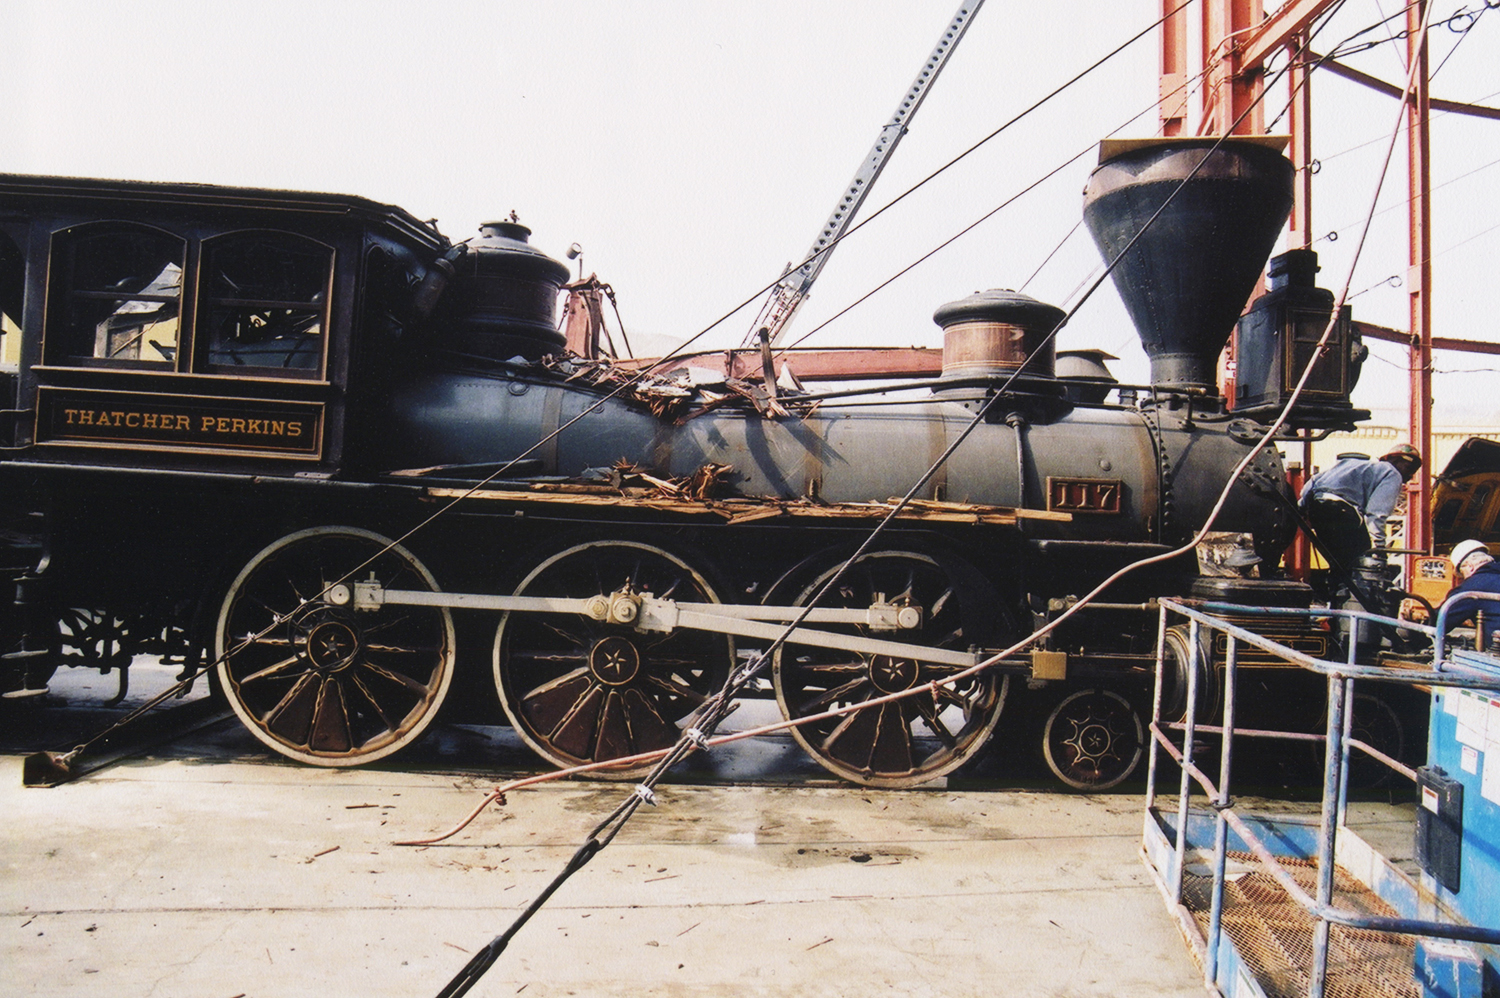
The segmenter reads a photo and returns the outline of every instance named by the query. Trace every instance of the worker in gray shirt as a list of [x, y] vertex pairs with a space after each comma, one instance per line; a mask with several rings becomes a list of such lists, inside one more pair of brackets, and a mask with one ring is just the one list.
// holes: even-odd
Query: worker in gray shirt
[[1376, 461], [1361, 455], [1342, 455], [1333, 466], [1313, 476], [1305, 486], [1300, 499], [1300, 505], [1326, 553], [1345, 570], [1352, 571], [1363, 554], [1371, 549], [1384, 547], [1386, 522], [1398, 503], [1404, 485], [1422, 467], [1422, 456], [1416, 447], [1401, 443]]

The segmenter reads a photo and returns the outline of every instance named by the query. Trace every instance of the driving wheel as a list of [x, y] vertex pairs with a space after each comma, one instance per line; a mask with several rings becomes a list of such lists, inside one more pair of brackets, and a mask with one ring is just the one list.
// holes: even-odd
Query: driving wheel
[[[680, 737], [679, 723], [719, 688], [734, 658], [734, 646], [729, 636], [679, 627], [667, 632], [640, 631], [622, 619], [600, 620], [587, 615], [514, 611], [503, 614], [494, 639], [495, 678], [503, 709], [518, 734], [537, 753], [560, 768], [610, 760], [671, 747]], [[612, 605], [644, 594], [688, 603], [717, 603], [721, 600], [704, 575], [676, 555], [649, 544], [618, 539], [582, 543], [552, 555], [530, 572], [514, 591], [517, 596], [585, 598], [602, 597]], [[608, 778], [631, 778], [649, 771], [653, 763], [647, 761], [599, 771]]]
[[290, 534], [258, 553], [235, 578], [221, 608], [216, 635], [217, 675], [232, 709], [256, 738], [277, 752], [299, 761], [326, 766], [351, 766], [383, 758], [418, 740], [435, 717], [452, 679], [455, 642], [452, 618], [447, 608], [385, 604], [371, 610], [354, 610], [347, 595], [354, 582], [378, 581], [386, 590], [439, 591], [433, 576], [410, 552], [377, 534], [359, 528], [321, 527]]
[[[1008, 679], [986, 671], [955, 683], [837, 716], [811, 721], [792, 728], [793, 737], [820, 765], [843, 778], [869, 786], [891, 788], [913, 787], [953, 771], [977, 752], [992, 733], [1004, 703]], [[919, 627], [878, 633], [863, 625], [823, 625], [819, 628], [947, 649], [967, 649], [975, 640], [965, 626], [963, 603], [951, 574], [934, 559], [921, 553], [893, 551], [866, 554], [849, 568], [818, 605], [862, 609], [878, 602], [921, 611]], [[866, 654], [788, 644], [777, 650], [773, 665], [773, 684], [783, 716], [793, 721], [910, 690], [959, 673], [960, 667], [879, 654]], [[808, 586], [797, 599], [797, 606], [811, 601], [838, 569], [832, 569]]]

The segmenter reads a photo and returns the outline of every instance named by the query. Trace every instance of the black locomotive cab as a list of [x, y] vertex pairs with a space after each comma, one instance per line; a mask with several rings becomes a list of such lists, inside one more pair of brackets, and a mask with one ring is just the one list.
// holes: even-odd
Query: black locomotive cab
[[9, 453], [31, 461], [82, 465], [251, 470], [265, 475], [332, 474], [348, 457], [351, 414], [379, 384], [410, 321], [411, 292], [424, 273], [421, 263], [447, 247], [440, 235], [404, 212], [359, 198], [175, 185], [0, 177], [0, 309], [5, 315], [6, 345], [17, 361], [10, 385]]

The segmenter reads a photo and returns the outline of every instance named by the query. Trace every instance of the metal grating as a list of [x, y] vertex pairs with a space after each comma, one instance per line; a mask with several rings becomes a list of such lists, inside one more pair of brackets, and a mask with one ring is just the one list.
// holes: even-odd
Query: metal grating
[[[1253, 972], [1268, 998], [1305, 998], [1308, 994], [1312, 964], [1314, 919], [1247, 853], [1230, 853], [1232, 866], [1255, 867], [1248, 872], [1230, 874], [1225, 885], [1223, 925], [1247, 969]], [[1421, 998], [1421, 988], [1413, 976], [1414, 942], [1411, 937], [1334, 925], [1330, 932], [1326, 998]], [[1342, 870], [1335, 870], [1334, 903], [1344, 909], [1372, 915], [1397, 916], [1390, 906]], [[1183, 904], [1193, 913], [1201, 932], [1207, 934], [1213, 877], [1185, 871], [1183, 881]], [[1305, 891], [1316, 897], [1316, 862], [1308, 860], [1281, 859], [1282, 866]]]

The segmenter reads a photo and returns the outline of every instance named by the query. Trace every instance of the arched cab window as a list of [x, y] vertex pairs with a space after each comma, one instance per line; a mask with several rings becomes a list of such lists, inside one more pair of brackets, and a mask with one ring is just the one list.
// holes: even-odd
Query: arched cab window
[[203, 357], [198, 369], [213, 373], [310, 378], [322, 376], [334, 253], [329, 245], [291, 233], [268, 231], [230, 233], [203, 241], [198, 304], [198, 339]]
[[125, 223], [104, 223], [71, 228], [55, 235], [52, 277], [53, 302], [47, 333], [47, 359], [50, 364], [174, 369], [179, 349], [180, 308], [186, 243], [183, 239], [157, 229]]

